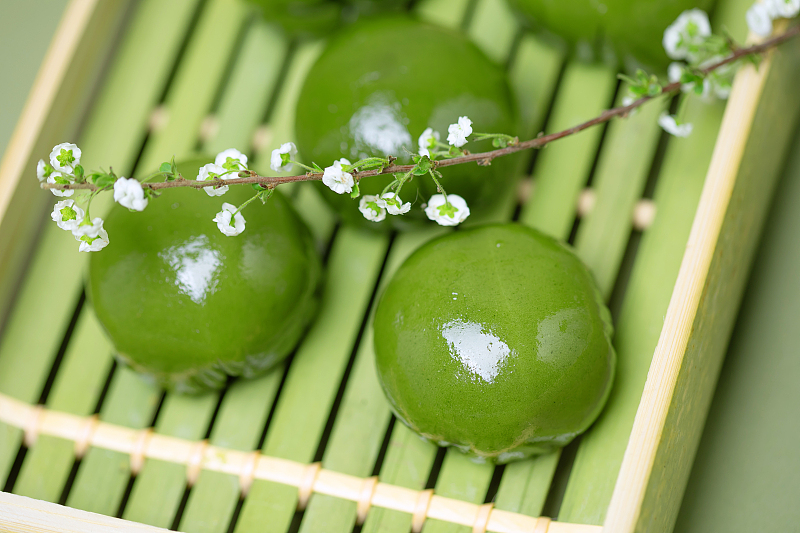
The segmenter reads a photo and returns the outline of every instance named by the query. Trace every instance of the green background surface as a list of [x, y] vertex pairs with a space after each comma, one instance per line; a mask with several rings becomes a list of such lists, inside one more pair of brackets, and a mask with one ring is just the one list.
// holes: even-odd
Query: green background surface
[[792, 532], [800, 531], [800, 412], [800, 329], [797, 324], [800, 313], [800, 142], [799, 135], [794, 143], [787, 169], [778, 188], [720, 378], [675, 529], [682, 533], [730, 533], [759, 531]]
[[68, 1], [64, 0], [1, 0], [0, 5], [0, 81], [0, 157], [4, 153], [52, 37]]

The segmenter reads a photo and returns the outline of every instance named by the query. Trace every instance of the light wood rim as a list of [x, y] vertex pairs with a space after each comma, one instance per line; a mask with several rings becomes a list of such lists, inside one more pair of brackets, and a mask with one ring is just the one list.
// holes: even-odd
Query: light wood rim
[[[604, 524], [604, 533], [631, 533], [635, 531], [681, 366], [727, 209], [729, 204], [746, 144], [760, 99], [772, 62], [771, 52], [761, 63], [757, 70], [752, 64], [740, 68], [735, 77], [732, 91], [727, 104], [695, 217], [659, 339], [648, 374], [629, 440]], [[751, 35], [748, 41], [753, 42], [756, 38]], [[784, 30], [776, 24], [777, 32]]]
[[[140, 468], [146, 459], [155, 459], [187, 466], [187, 483], [193, 482], [201, 469], [234, 475], [242, 480], [241, 491], [246, 491], [254, 480], [265, 480], [297, 487], [300, 505], [305, 504], [312, 493], [323, 494], [359, 503], [365, 515], [369, 505], [409, 513], [420, 525], [428, 517], [473, 528], [478, 525], [488, 531], [499, 533], [600, 533], [601, 526], [554, 522], [436, 495], [431, 491], [419, 491], [323, 469], [319, 463], [308, 465], [284, 459], [262, 455], [258, 452], [244, 452], [158, 434], [149, 428], [143, 430], [108, 424], [91, 417], [83, 417], [30, 405], [0, 393], [0, 422], [25, 430], [32, 419], [37, 419], [37, 434], [56, 437], [129, 455], [133, 466]], [[19, 517], [19, 510], [7, 515], [3, 513], [4, 502], [0, 499], [0, 531], [18, 531], [6, 523], [6, 516]], [[41, 507], [31, 507], [32, 518], [35, 523]], [[62, 531], [58, 529], [43, 529], [40, 531]]]

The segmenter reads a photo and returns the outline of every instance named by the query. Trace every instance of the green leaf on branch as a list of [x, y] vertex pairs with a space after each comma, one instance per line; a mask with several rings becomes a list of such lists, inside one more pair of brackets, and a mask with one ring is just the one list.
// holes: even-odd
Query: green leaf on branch
[[412, 173], [417, 176], [421, 176], [429, 173], [433, 168], [433, 164], [428, 156], [414, 156], [415, 167], [412, 169]]
[[172, 166], [170, 162], [165, 162], [160, 165], [159, 170], [161, 172], [167, 174], [172, 174]]
[[360, 195], [359, 185], [356, 181], [353, 186], [352, 190], [350, 194], [351, 198], [354, 199], [358, 198]]

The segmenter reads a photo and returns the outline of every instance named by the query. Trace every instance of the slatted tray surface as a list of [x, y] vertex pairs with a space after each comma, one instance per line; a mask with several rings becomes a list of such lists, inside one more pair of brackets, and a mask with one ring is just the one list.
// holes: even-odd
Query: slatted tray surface
[[[439, 228], [397, 235], [382, 235], [340, 226], [306, 183], [287, 190], [306, 216], [334, 283], [326, 285], [320, 315], [290, 360], [260, 379], [234, 381], [225, 391], [190, 397], [164, 393], [117, 363], [83, 292], [84, 261], [72, 240], [51, 223], [45, 226], [0, 339], [0, 392], [26, 402], [81, 416], [97, 414], [102, 421], [194, 441], [207, 439], [211, 445], [307, 463], [321, 461], [323, 468], [417, 490], [433, 488], [436, 494], [531, 516], [557, 515], [560, 522], [602, 524], [612, 493], [691, 226], [725, 105], [691, 101], [686, 115], [696, 128], [689, 140], [666, 138], [655, 122], [665, 103], [648, 105], [633, 117], [584, 132], [527, 157], [521, 194], [509, 189], [507, 205], [490, 218], [497, 221], [515, 219], [572, 243], [594, 273], [614, 312], [618, 361], [616, 384], [603, 415], [588, 433], [563, 451], [504, 466], [480, 465], [456, 451], [440, 449], [425, 442], [393, 418], [375, 377], [370, 316], [382, 284], [416, 247], [446, 230]], [[267, 173], [269, 153], [278, 143], [293, 139], [294, 107], [299, 90], [324, 41], [290, 41], [240, 0], [142, 0], [135, 5], [117, 51], [78, 141], [87, 167], [112, 164], [123, 176], [145, 174], [171, 155], [185, 156], [199, 150], [211, 153], [230, 147], [248, 148], [256, 169]], [[297, 488], [257, 479], [242, 500], [238, 476], [204, 470], [189, 488], [186, 465], [148, 459], [134, 476], [129, 455], [94, 447], [77, 459], [73, 442], [42, 434], [29, 449], [22, 430], [0, 423], [0, 484], [5, 491], [156, 526], [190, 532], [262, 531], [405, 532], [411, 528], [411, 514], [373, 507], [362, 526], [356, 526], [357, 503], [318, 494], [298, 513]], [[562, 49], [522, 30], [503, 0], [421, 0], [412, 9], [424, 20], [465, 30], [491, 58], [507, 66], [523, 124], [521, 139], [573, 125], [598, 113], [622, 98], [614, 69], [568, 60]], [[658, 207], [654, 222], [643, 233], [633, 226], [633, 212], [646, 196]], [[467, 532], [472, 528], [429, 518], [424, 533]], [[746, 4], [737, 0], [719, 14], [732, 21], [742, 17]]]

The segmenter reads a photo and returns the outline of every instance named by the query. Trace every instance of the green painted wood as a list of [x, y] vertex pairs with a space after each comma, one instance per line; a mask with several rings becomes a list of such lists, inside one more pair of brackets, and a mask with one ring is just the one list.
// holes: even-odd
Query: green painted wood
[[[323, 295], [320, 314], [301, 345], [292, 363], [262, 450], [264, 454], [307, 463], [312, 461], [325, 425], [343, 373], [351, 354], [381, 266], [387, 250], [388, 238], [384, 235], [344, 227], [337, 235], [329, 259], [327, 283]], [[255, 481], [241, 511], [236, 527], [238, 533], [253, 531], [285, 531], [291, 521], [296, 504], [297, 492], [295, 488], [260, 480]]]
[[[441, 496], [453, 498], [478, 504], [483, 504], [487, 489], [493, 475], [494, 465], [487, 463], [479, 463], [473, 458], [467, 456], [455, 449], [451, 448], [447, 450], [441, 470], [435, 486], [435, 493]], [[427, 519], [423, 529], [423, 533], [468, 533], [473, 529], [470, 527], [432, 519]]]
[[[272, 150], [278, 147], [283, 143], [296, 141], [294, 130], [297, 101], [304, 83], [311, 69], [324, 48], [324, 41], [312, 41], [300, 44], [291, 58], [291, 63], [283, 81], [283, 88], [275, 103], [268, 124], [270, 142], [266, 143], [262, 150], [255, 154], [254, 168], [265, 175], [278, 175], [268, 167]], [[302, 168], [296, 167], [293, 171], [285, 174], [295, 174], [304, 172]], [[287, 194], [290, 187], [283, 186], [282, 190]]]
[[[564, 61], [564, 50], [543, 41], [533, 34], [527, 33], [521, 38], [509, 70], [509, 82], [516, 98], [520, 122], [520, 139], [529, 139], [536, 135], [543, 126], [546, 114], [552, 104], [553, 97], [556, 91], [558, 78]], [[530, 160], [532, 153], [525, 160]]]
[[0, 48], [5, 52], [0, 59], [0, 72], [13, 73], [0, 78], [0, 93], [3, 99], [3, 104], [0, 108], [0, 160], [12, 134], [46, 52], [52, 35], [55, 31], [68, 2], [64, 0], [41, 0], [34, 2], [27, 0], [6, 0], [0, 4]]
[[687, 533], [741, 533], [753, 531], [792, 531], [800, 521], [800, 492], [797, 481], [800, 476], [800, 457], [797, 453], [797, 444], [800, 440], [800, 426], [797, 422], [797, 407], [800, 403], [800, 360], [797, 356], [800, 335], [795, 318], [800, 315], [800, 277], [796, 275], [800, 257], [800, 139], [796, 134], [790, 152], [790, 160], [776, 191], [727, 354], [724, 362], [674, 530]]
[[508, 60], [515, 39], [520, 29], [519, 23], [506, 0], [478, 0], [471, 18], [469, 32], [472, 39], [491, 59], [498, 63], [503, 64]]
[[[175, 514], [183, 496], [186, 483], [186, 469], [184, 465], [147, 458], [141, 471], [135, 478], [133, 487], [122, 518], [163, 528], [169, 528], [174, 520]], [[205, 435], [211, 416], [218, 401], [218, 393], [211, 392], [199, 395], [167, 394], [154, 431], [161, 434], [193, 441], [201, 440]]]
[[[372, 471], [390, 419], [391, 412], [378, 381], [375, 365], [372, 324], [374, 304], [360, 342], [353, 369], [322, 460], [323, 468], [361, 477], [368, 477]], [[333, 532], [350, 532], [356, 522], [356, 503], [322, 495], [314, 495], [310, 500], [301, 524], [300, 533], [320, 531]], [[389, 281], [396, 270], [411, 253], [427, 241], [446, 232], [445, 228], [427, 228], [423, 230], [400, 235], [393, 244], [379, 286], [379, 291]]]
[[662, 130], [657, 123], [658, 117], [665, 107], [666, 101], [660, 100], [642, 108], [634, 115], [626, 119], [616, 120], [610, 123], [593, 182], [596, 197], [594, 209], [584, 218], [579, 226], [575, 242], [575, 248], [579, 255], [590, 267], [605, 299], [610, 297], [631, 232], [633, 208], [641, 197], [645, 187]]
[[504, 471], [495, 501], [495, 507], [502, 510], [520, 513], [530, 516], [540, 516], [547, 497], [552, 480], [561, 455], [560, 450], [541, 456], [508, 464]]
[[788, 152], [800, 112], [796, 89], [800, 82], [800, 43], [793, 41], [783, 47], [775, 54], [749, 135], [695, 318], [662, 433], [635, 531], [671, 530], [674, 526], [731, 333], [773, 192]]
[[[225, 448], [249, 451], [257, 448], [266, 419], [274, 401], [285, 367], [281, 365], [264, 376], [253, 380], [240, 380], [233, 384], [224, 397], [210, 436], [210, 444]], [[228, 531], [228, 527], [240, 495], [238, 476], [202, 470], [192, 489], [178, 529], [189, 533], [223, 533]]]
[[[181, 0], [166, 4], [155, 0], [144, 0], [136, 10], [80, 140], [84, 152], [83, 161], [87, 167], [112, 164], [119, 170], [130, 169], [137, 154], [146, 126], [146, 113], [159, 96], [188, 25], [189, 16], [197, 0]], [[18, 299], [18, 304], [10, 316], [0, 344], [0, 391], [30, 402], [36, 401], [72, 314], [82, 285], [81, 270], [84, 258], [79, 256], [72, 238], [57, 227], [47, 224]], [[0, 423], [0, 481], [4, 481], [20, 442], [21, 432]], [[49, 278], [56, 263], [61, 270], [58, 284], [41, 284], [40, 280]], [[41, 317], [48, 317], [48, 328], [41, 327]], [[103, 211], [99, 205], [95, 205], [96, 212]]]
[[[0, 343], [0, 392], [30, 403], [37, 402], [74, 310], [81, 292], [81, 264], [74, 238], [53, 224], [46, 226], [37, 252], [33, 259]], [[0, 423], [0, 482], [4, 483], [21, 443], [22, 430]], [[59, 265], [59, 283], [41, 283], [53, 276], [53, 265]]]
[[163, 92], [175, 60], [200, 0], [177, 0], [166, 2], [155, 0], [142, 0], [134, 12], [100, 93], [89, 114], [79, 145], [83, 149], [82, 163], [88, 168], [112, 166], [120, 175], [130, 175], [147, 130], [150, 111], [156, 106]]
[[[47, 402], [47, 408], [82, 416], [92, 415], [112, 364], [111, 345], [105, 340], [100, 326], [90, 309], [84, 308], [76, 326]], [[40, 436], [35, 445], [27, 454], [14, 488], [16, 494], [57, 503], [74, 461], [74, 442], [50, 436]]]
[[[578, 195], [587, 182], [602, 134], [602, 128], [592, 128], [546, 147], [539, 156], [534, 173], [534, 190], [532, 196], [523, 208], [520, 218], [521, 222], [561, 239], [566, 239], [572, 227]], [[611, 103], [616, 83], [615, 72], [607, 66], [577, 62], [571, 62], [566, 68], [548, 126], [550, 132], [568, 128], [596, 116]]]
[[618, 354], [615, 384], [606, 407], [598, 420], [583, 437], [577, 453], [559, 515], [559, 520], [592, 524], [602, 524], [614, 486], [654, 351], [678, 271], [721, 120], [724, 103], [708, 104], [691, 97], [686, 109], [686, 118], [695, 125], [693, 133], [688, 139], [670, 138], [654, 195], [658, 214], [652, 226], [643, 234], [617, 323], [614, 343]]
[[442, 26], [453, 28], [460, 28], [464, 22], [472, 0], [421, 0], [415, 7], [414, 12], [421, 20]]
[[[380, 471], [380, 481], [416, 490], [422, 490], [425, 486], [436, 455], [437, 446], [425, 441], [418, 435], [398, 421], [394, 426], [383, 465]], [[412, 517], [410, 514], [377, 507], [372, 507], [362, 528], [363, 533], [406, 533], [410, 530]]]
[[205, 6], [178, 68], [164, 103], [168, 121], [162, 130], [152, 132], [137, 167], [137, 173], [143, 175], [152, 172], [164, 161], [168, 161], [173, 155], [180, 159], [194, 151], [201, 123], [211, 108], [229, 61], [238, 41], [238, 37], [247, 16], [252, 14], [253, 7], [242, 0], [209, 0]]
[[[130, 457], [126, 454], [98, 448], [90, 448], [81, 463], [66, 502], [68, 506], [111, 516], [116, 514], [130, 477]], [[150, 426], [162, 393], [126, 366], [115, 371], [107, 397], [101, 409], [100, 419], [105, 422], [122, 425], [136, 429], [142, 429]]]
[[288, 50], [288, 43], [284, 35], [274, 26], [259, 20], [249, 28], [229, 78], [228, 87], [222, 97], [215, 115], [219, 128], [215, 135], [203, 144], [203, 150], [210, 154], [215, 154], [228, 148], [234, 147], [245, 153], [249, 152], [253, 133], [266, 113], [270, 98], [279, 82], [279, 75]]

